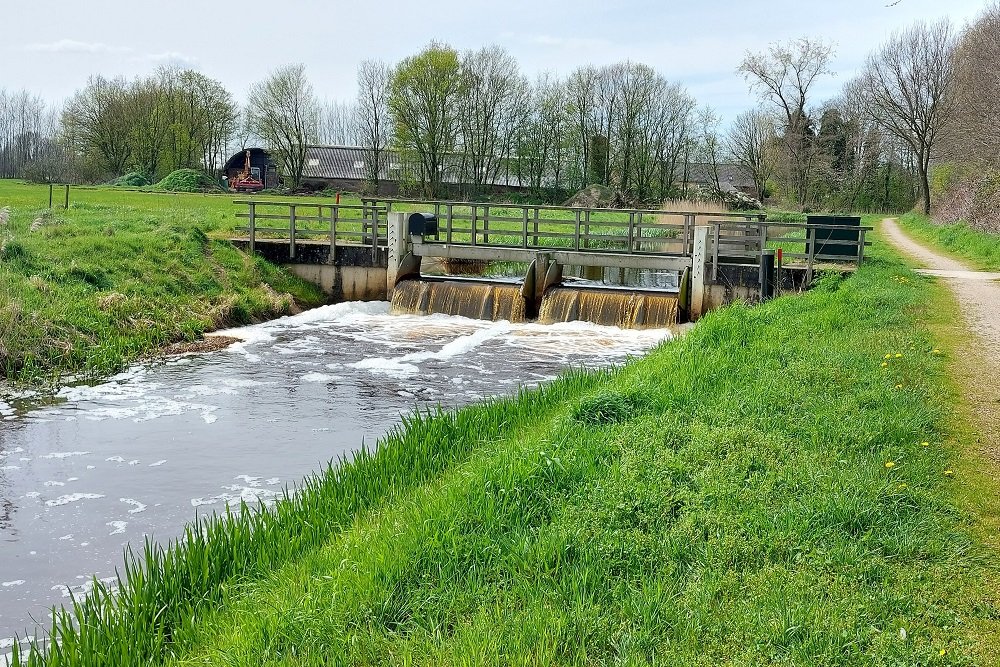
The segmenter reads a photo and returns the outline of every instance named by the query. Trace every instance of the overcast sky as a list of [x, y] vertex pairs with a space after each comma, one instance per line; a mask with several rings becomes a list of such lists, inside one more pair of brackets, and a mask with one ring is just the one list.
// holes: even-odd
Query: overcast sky
[[684, 86], [703, 104], [711, 104], [728, 120], [755, 101], [735, 71], [745, 51], [765, 48], [768, 43], [803, 36], [823, 37], [836, 43], [836, 75], [818, 86], [816, 101], [833, 95], [858, 67], [868, 52], [894, 31], [917, 20], [935, 20], [946, 15], [961, 26], [987, 6], [982, 0], [897, 0], [862, 0], [802, 2], [798, 0], [688, 2], [497, 0], [488, 3], [465, 0], [323, 2], [319, 0], [175, 0], [171, 2], [113, 2], [109, 0], [33, 0], [29, 2], [0, 1], [4, 28], [0, 51], [0, 87], [30, 90], [58, 102], [84, 85], [89, 74], [136, 76], [167, 63], [193, 67], [221, 81], [241, 100], [250, 83], [280, 64], [303, 62], [320, 99], [353, 99], [357, 62], [371, 58], [394, 62], [417, 51], [434, 38], [462, 50], [498, 43], [515, 56], [529, 77], [547, 69], [564, 75], [580, 64], [602, 64], [627, 59], [645, 62]]

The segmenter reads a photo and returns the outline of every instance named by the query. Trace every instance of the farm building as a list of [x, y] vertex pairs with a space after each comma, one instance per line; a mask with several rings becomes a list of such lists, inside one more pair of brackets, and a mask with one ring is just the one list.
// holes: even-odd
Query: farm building
[[[315, 145], [307, 147], [302, 183], [304, 187], [315, 190], [326, 189], [349, 192], [361, 192], [369, 187], [366, 177], [365, 157], [368, 153], [366, 148], [351, 146], [324, 146]], [[408, 184], [413, 185], [418, 181], [419, 166], [402, 158], [398, 151], [387, 150], [379, 175], [379, 195], [396, 197]], [[724, 191], [737, 190], [754, 196], [753, 181], [742, 167], [731, 164], [719, 164], [718, 168], [720, 188]], [[687, 173], [678, 174], [679, 180], [691, 187], [714, 187], [712, 171], [707, 164], [688, 164]], [[442, 181], [447, 186], [453, 186], [458, 190], [464, 183], [461, 155], [453, 154], [446, 156]], [[488, 186], [495, 192], [514, 192], [526, 190], [530, 187], [515, 174], [501, 170]], [[251, 149], [252, 165], [268, 163], [268, 174], [272, 173], [273, 163], [262, 148]], [[237, 174], [242, 168], [243, 160], [241, 152], [227, 163], [227, 177], [231, 165], [235, 164]], [[274, 187], [269, 179], [267, 187]]]
[[231, 157], [226, 163], [223, 170], [223, 175], [230, 183], [243, 172], [246, 165], [247, 153], [249, 151], [251, 175], [264, 183], [265, 188], [276, 188], [279, 184], [279, 177], [276, 164], [266, 150], [259, 148], [251, 148], [247, 150], [242, 150]]

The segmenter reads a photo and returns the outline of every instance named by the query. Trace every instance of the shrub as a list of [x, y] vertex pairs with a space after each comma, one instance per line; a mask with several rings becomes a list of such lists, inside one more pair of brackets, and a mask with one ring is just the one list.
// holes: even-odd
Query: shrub
[[151, 182], [147, 176], [139, 172], [130, 172], [119, 177], [111, 182], [112, 187], [133, 187], [131, 188], [145, 187], [151, 185]]

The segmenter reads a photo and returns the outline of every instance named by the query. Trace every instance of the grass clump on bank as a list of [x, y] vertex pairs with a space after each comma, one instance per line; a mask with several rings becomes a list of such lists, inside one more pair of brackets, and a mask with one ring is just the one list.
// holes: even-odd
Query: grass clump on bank
[[41, 189], [4, 182], [0, 184], [0, 203], [10, 205], [9, 221], [0, 230], [0, 379], [27, 381], [73, 373], [100, 375], [114, 372], [127, 363], [177, 341], [191, 341], [207, 330], [254, 321], [290, 312], [297, 301], [311, 306], [324, 301], [317, 289], [298, 280], [262, 260], [242, 254], [228, 242], [207, 237], [229, 221], [224, 213], [213, 215], [211, 209], [187, 206], [169, 197], [104, 190], [91, 199], [75, 194], [69, 210], [41, 211], [36, 199]]
[[416, 417], [369, 452], [309, 483], [303, 493], [270, 509], [244, 513], [195, 529], [165, 557], [153, 547], [130, 568], [120, 603], [100, 591], [58, 624], [62, 650], [28, 658], [28, 664], [310, 665], [315, 664], [639, 664], [980, 665], [981, 632], [996, 632], [994, 603], [981, 597], [976, 573], [996, 574], [956, 504], [955, 453], [943, 443], [942, 359], [919, 323], [927, 306], [927, 281], [876, 250], [868, 264], [850, 279], [827, 279], [820, 290], [751, 308], [737, 304], [711, 314], [688, 334], [617, 371], [570, 375], [536, 391], [451, 413]]
[[971, 264], [973, 268], [986, 271], [1000, 271], [1000, 235], [974, 229], [964, 222], [939, 225], [923, 214], [909, 213], [898, 218], [900, 225], [912, 236], [939, 249]]

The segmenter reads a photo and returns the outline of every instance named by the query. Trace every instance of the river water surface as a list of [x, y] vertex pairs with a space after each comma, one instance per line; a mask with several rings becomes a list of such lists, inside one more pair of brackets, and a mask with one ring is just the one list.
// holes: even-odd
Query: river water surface
[[391, 315], [387, 303], [344, 303], [229, 332], [244, 341], [221, 352], [181, 357], [133, 368], [100, 384], [67, 387], [50, 397], [0, 397], [0, 655], [11, 648], [13, 636], [43, 632], [51, 607], [88, 590], [93, 578], [113, 578], [127, 543], [141, 549], [145, 535], [164, 542], [176, 537], [197, 514], [223, 511], [228, 503], [270, 501], [306, 475], [357, 449], [363, 441], [372, 444], [414, 407], [432, 405], [457, 406], [550, 379], [567, 367], [601, 367], [642, 354], [670, 335], [666, 330], [629, 331], [580, 323], [544, 325], [489, 322], [454, 317]]

